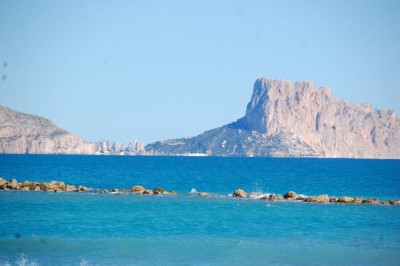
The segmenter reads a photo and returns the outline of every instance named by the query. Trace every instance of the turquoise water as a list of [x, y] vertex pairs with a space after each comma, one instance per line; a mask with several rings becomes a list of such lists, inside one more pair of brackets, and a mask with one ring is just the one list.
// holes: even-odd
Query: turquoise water
[[0, 265], [23, 264], [23, 258], [40, 265], [261, 265], [400, 265], [400, 206], [344, 205], [271, 202], [249, 199], [238, 199], [229, 197], [201, 198], [187, 192], [193, 189], [226, 195], [238, 187], [251, 191], [282, 193], [291, 190], [310, 195], [326, 193], [332, 195], [375, 196], [381, 199], [400, 198], [400, 160], [347, 160], [253, 158], [193, 158], [171, 157], [112, 157], [90, 156], [34, 156], [0, 155], [0, 175], [7, 179], [43, 181], [60, 180], [76, 185], [80, 184], [95, 188], [128, 188], [138, 183], [150, 188], [160, 186], [178, 191], [179, 196], [145, 196], [84, 193], [59, 193], [0, 191]]

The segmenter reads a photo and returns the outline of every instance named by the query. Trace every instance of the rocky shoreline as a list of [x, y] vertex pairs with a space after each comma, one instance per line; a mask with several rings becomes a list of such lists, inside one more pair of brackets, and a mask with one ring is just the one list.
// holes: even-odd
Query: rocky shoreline
[[[100, 190], [90, 189], [81, 185], [78, 186], [66, 184], [60, 181], [43, 182], [43, 183], [27, 181], [18, 183], [17, 179], [13, 179], [8, 181], [0, 177], [0, 190], [36, 191], [55, 192], [88, 192], [101, 193], [105, 194], [110, 193], [118, 194], [123, 193], [132, 193], [138, 195], [177, 195], [177, 192], [173, 190], [168, 191], [160, 187], [153, 189], [147, 189], [137, 184], [129, 189], [120, 189], [116, 188], [111, 190], [104, 189]], [[318, 196], [307, 196], [299, 194], [293, 191], [289, 191], [283, 195], [279, 194], [264, 194], [260, 192], [247, 192], [242, 189], [238, 188], [230, 196], [237, 198], [249, 198], [267, 201], [297, 202], [318, 203], [345, 204], [362, 204], [385, 205], [400, 205], [400, 200], [393, 200], [381, 201], [377, 198], [368, 198], [344, 196], [340, 197], [329, 197], [326, 193]], [[218, 195], [203, 192], [190, 193], [195, 194], [201, 197], [213, 197]]]

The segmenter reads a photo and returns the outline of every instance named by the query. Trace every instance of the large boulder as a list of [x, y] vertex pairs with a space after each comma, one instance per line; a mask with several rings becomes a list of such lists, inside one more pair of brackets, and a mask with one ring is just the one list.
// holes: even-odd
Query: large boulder
[[0, 187], [6, 184], [8, 182], [6, 180], [0, 177]]
[[337, 201], [337, 203], [343, 203], [347, 204], [352, 203], [354, 202], [354, 198], [346, 196], [342, 196], [344, 197], [339, 197]]
[[320, 195], [316, 197], [315, 198], [316, 202], [321, 203], [326, 203], [330, 201], [328, 200], [330, 200], [328, 195], [326, 194], [322, 194], [324, 195]]
[[145, 190], [146, 189], [142, 186], [136, 185], [137, 186], [133, 186], [131, 189], [131, 191], [135, 193], [142, 194]]
[[85, 192], [89, 190], [87, 187], [83, 186], [79, 185], [81, 186], [78, 186], [77, 191], [80, 192]]
[[269, 196], [269, 200], [274, 201], [279, 201], [284, 200], [284, 197], [283, 196], [278, 194], [279, 195], [273, 194], [272, 194]]
[[355, 197], [352, 203], [358, 204], [362, 204], [364, 199], [359, 197]]
[[296, 199], [297, 197], [297, 193], [293, 191], [289, 191], [285, 194], [283, 195], [284, 199]]
[[153, 194], [157, 195], [162, 194], [168, 194], [168, 192], [164, 189], [160, 187], [158, 187], [153, 190]]
[[15, 190], [18, 189], [18, 188], [20, 184], [19, 185], [17, 181], [15, 178], [13, 179], [8, 182], [7, 181], [6, 187], [9, 189]]
[[248, 193], [243, 190], [239, 188], [240, 189], [236, 189], [233, 193], [233, 197], [247, 197]]
[[73, 192], [77, 191], [77, 188], [73, 185], [66, 185], [65, 191], [69, 192]]
[[143, 195], [153, 195], [154, 194], [153, 190], [149, 189], [145, 189], [143, 192]]
[[362, 203], [365, 204], [378, 204], [380, 203], [378, 199], [379, 198], [365, 198], [367, 199], [363, 199]]
[[56, 181], [52, 181], [48, 183], [43, 183], [43, 190], [46, 191], [52, 191], [57, 192], [64, 191], [66, 187], [66, 184], [63, 182]]

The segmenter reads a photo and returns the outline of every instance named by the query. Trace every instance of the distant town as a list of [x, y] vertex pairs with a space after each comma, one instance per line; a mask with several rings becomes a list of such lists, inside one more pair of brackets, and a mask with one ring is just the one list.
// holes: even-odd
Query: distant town
[[135, 140], [131, 142], [127, 145], [125, 143], [117, 141], [112, 142], [111, 147], [108, 140], [102, 140], [96, 143], [96, 150], [95, 154], [98, 155], [144, 155], [146, 154], [144, 146], [144, 144], [136, 140]]

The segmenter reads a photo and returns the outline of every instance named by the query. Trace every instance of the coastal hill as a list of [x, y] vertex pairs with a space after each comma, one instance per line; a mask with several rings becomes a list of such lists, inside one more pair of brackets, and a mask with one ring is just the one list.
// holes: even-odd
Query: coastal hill
[[0, 153], [23, 154], [93, 154], [96, 150], [96, 145], [93, 143], [86, 143], [76, 136], [54, 125], [50, 120], [37, 116], [17, 112], [5, 107], [0, 106]]
[[361, 158], [400, 158], [400, 120], [392, 110], [376, 110], [367, 104], [360, 105], [346, 102], [336, 98], [327, 87], [318, 88], [314, 83], [307, 81], [301, 81], [293, 83], [283, 80], [271, 80], [264, 78], [256, 79], [251, 99], [247, 106], [245, 116], [230, 124], [203, 133], [197, 136], [163, 141], [150, 144], [145, 147], [147, 153], [164, 155], [181, 154], [203, 154], [217, 156], [289, 156]]
[[110, 146], [108, 141], [104, 140], [93, 143], [83, 141], [75, 135], [55, 125], [49, 120], [45, 118], [15, 111], [0, 105], [0, 153], [11, 154], [102, 154], [135, 155], [144, 153], [144, 145], [135, 140], [126, 145], [121, 142], [114, 142]]

